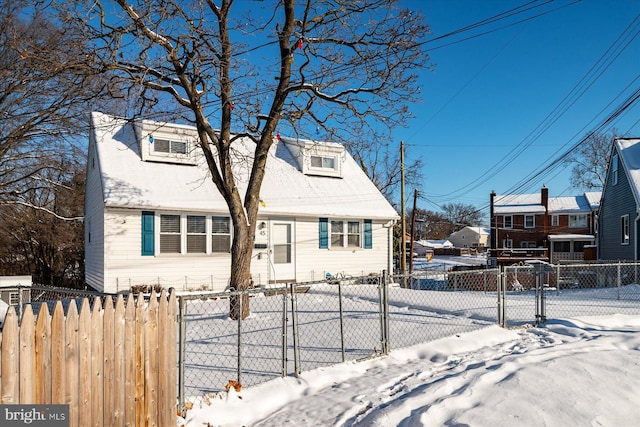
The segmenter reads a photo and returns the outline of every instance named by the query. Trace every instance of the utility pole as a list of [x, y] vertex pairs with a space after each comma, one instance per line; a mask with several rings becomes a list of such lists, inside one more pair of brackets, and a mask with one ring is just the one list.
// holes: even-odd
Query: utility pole
[[413, 206], [411, 220], [411, 233], [410, 231], [411, 239], [410, 247], [409, 262], [409, 274], [412, 274], [413, 268], [413, 262], [414, 244], [415, 230], [416, 210], [417, 204], [418, 190], [414, 188], [414, 193]]
[[402, 140], [400, 144], [401, 177], [401, 246], [400, 269], [403, 275], [403, 287], [407, 288], [406, 287], [406, 230], [405, 207], [405, 188], [404, 143]]

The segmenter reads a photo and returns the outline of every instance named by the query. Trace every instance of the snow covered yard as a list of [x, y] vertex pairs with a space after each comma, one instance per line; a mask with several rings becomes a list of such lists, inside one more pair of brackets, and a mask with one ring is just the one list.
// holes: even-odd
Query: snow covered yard
[[254, 387], [209, 394], [200, 399], [178, 424], [189, 427], [212, 426], [426, 426], [450, 425], [491, 426], [637, 426], [640, 411], [640, 316], [612, 315], [611, 316], [572, 318], [550, 321], [545, 328], [523, 327], [511, 330], [493, 326], [394, 351], [389, 356], [360, 362], [348, 362], [304, 372], [298, 377], [278, 378]]
[[[637, 376], [625, 372], [639, 367], [640, 289], [638, 285], [599, 289], [549, 289], [547, 293], [547, 328], [531, 328], [535, 315], [534, 291], [508, 292], [507, 317], [512, 330], [496, 327], [497, 293], [491, 292], [414, 290], [391, 287], [389, 291], [390, 356], [368, 360], [381, 352], [379, 290], [375, 285], [342, 286], [342, 305], [339, 301], [337, 285], [317, 284], [296, 296], [300, 377], [294, 378], [293, 334], [290, 297], [261, 294], [251, 299], [252, 315], [240, 324], [228, 318], [228, 299], [193, 301], [188, 303], [186, 353], [186, 401], [195, 405], [179, 423], [189, 426], [214, 425], [459, 425], [583, 425], [587, 417], [597, 425], [621, 425], [639, 415]], [[228, 380], [237, 378], [238, 326], [241, 331], [241, 393], [222, 391]], [[585, 412], [579, 417], [570, 414], [579, 407]], [[621, 411], [611, 411], [613, 405], [622, 405]], [[625, 390], [609, 389], [624, 383]], [[602, 314], [602, 318], [580, 316]]]

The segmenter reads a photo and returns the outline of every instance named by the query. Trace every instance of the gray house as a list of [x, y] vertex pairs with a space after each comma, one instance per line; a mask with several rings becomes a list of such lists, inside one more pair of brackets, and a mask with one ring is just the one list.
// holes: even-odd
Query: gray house
[[601, 201], [598, 222], [598, 258], [602, 260], [639, 260], [640, 222], [640, 138], [619, 138], [614, 141]]

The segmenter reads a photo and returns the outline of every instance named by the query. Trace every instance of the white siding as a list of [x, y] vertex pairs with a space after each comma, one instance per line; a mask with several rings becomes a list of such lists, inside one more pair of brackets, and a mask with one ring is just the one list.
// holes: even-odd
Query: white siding
[[84, 215], [85, 236], [85, 282], [96, 290], [103, 291], [104, 277], [104, 210], [103, 193], [100, 170], [100, 164], [98, 160], [94, 144], [95, 143], [92, 136], [89, 146], [89, 150], [87, 162]]
[[191, 255], [168, 255], [142, 256], [142, 235], [141, 210], [110, 209], [105, 216], [105, 251], [107, 259], [105, 266], [105, 292], [118, 292], [130, 290], [131, 286], [160, 284], [165, 287], [173, 287], [179, 290], [210, 290], [221, 291], [227, 287], [230, 268], [231, 254]]
[[373, 242], [372, 249], [359, 248], [355, 249], [340, 248], [336, 249], [319, 249], [319, 230], [318, 219], [313, 220], [299, 220], [296, 225], [296, 265], [297, 273], [296, 280], [300, 282], [322, 280], [327, 272], [333, 275], [340, 273], [347, 275], [356, 276], [368, 275], [372, 273], [378, 274], [388, 267], [388, 228], [379, 222], [373, 222], [372, 226]]
[[[104, 217], [105, 243], [104, 248], [106, 256], [104, 280], [104, 289], [98, 286], [93, 286], [106, 292], [119, 292], [128, 291], [132, 286], [160, 284], [165, 287], [173, 287], [179, 290], [208, 290], [221, 291], [227, 288], [231, 258], [229, 254], [193, 255], [167, 255], [143, 256], [141, 248], [141, 210], [109, 209]], [[373, 249], [319, 249], [318, 219], [298, 219], [295, 228], [295, 242], [296, 281], [303, 282], [324, 280], [326, 273], [355, 276], [378, 274], [389, 266], [388, 249], [389, 229], [379, 222], [373, 222], [372, 227]], [[268, 249], [254, 249], [251, 270], [255, 286], [266, 285], [273, 277], [273, 272], [269, 262]]]

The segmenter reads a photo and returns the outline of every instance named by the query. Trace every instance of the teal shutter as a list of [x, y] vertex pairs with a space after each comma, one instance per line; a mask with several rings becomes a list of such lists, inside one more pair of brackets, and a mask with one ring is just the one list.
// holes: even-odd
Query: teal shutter
[[154, 212], [144, 211], [142, 213], [142, 256], [154, 256]]
[[364, 219], [364, 249], [372, 249], [372, 220], [368, 219]]
[[328, 249], [328, 218], [319, 218], [319, 248], [322, 249]]

